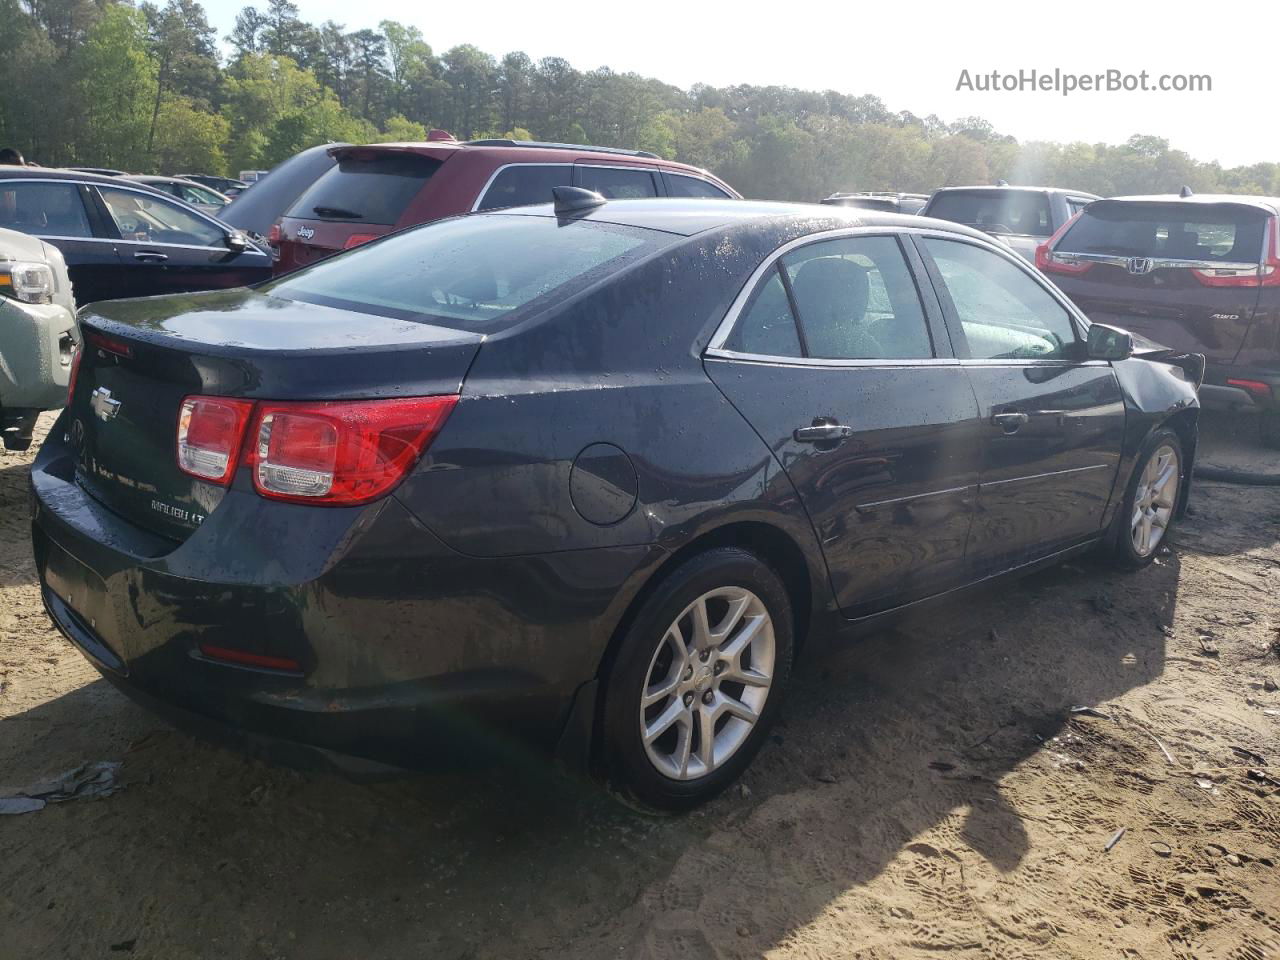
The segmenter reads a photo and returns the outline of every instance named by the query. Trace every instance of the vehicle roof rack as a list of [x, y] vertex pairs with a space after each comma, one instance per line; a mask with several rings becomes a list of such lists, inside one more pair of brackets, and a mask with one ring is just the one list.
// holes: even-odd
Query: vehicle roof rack
[[464, 145], [479, 146], [497, 146], [542, 149], [568, 149], [629, 156], [651, 159], [661, 159], [658, 155], [648, 151], [568, 143], [518, 140], [507, 138], [485, 138], [463, 141]]
[[566, 217], [576, 214], [585, 213], [606, 203], [606, 198], [598, 192], [583, 188], [564, 185], [552, 187], [555, 214], [559, 217]]

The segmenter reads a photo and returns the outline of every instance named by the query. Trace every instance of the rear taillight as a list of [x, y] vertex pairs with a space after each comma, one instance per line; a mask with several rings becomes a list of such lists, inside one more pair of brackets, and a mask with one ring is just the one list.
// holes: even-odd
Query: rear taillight
[[1265, 382], [1248, 379], [1236, 378], [1227, 378], [1227, 384], [1244, 390], [1254, 396], [1265, 401], [1270, 399], [1272, 395], [1272, 388]]
[[177, 436], [177, 458], [180, 469], [187, 474], [222, 485], [229, 484], [234, 474], [245, 429], [254, 405], [252, 401], [226, 398], [194, 396], [186, 398], [181, 405]]
[[1054, 244], [1060, 240], [1080, 216], [1079, 212], [1071, 217], [1053, 236], [1036, 248], [1035, 261], [1037, 268], [1043, 272], [1052, 274], [1079, 275], [1086, 273], [1093, 265], [1090, 261], [1080, 261], [1068, 255], [1054, 252]]
[[366, 503], [387, 494], [412, 468], [442, 426], [458, 399], [454, 396], [367, 401], [319, 403], [261, 403], [258, 408], [250, 455], [256, 490], [265, 497], [303, 502], [344, 505]]
[[1265, 240], [1266, 254], [1260, 267], [1243, 269], [1192, 269], [1192, 273], [1202, 285], [1217, 287], [1267, 287], [1280, 286], [1280, 218], [1272, 217], [1268, 219], [1267, 235]]
[[342, 402], [264, 402], [196, 395], [183, 400], [178, 431], [178, 464], [185, 473], [221, 484], [229, 484], [240, 462], [252, 469], [254, 487], [263, 497], [324, 505], [354, 505], [371, 502], [389, 493], [413, 467], [443, 425], [458, 399], [457, 395]]
[[270, 245], [277, 246], [281, 241], [281, 229], [278, 222], [271, 225], [267, 236], [267, 240]]
[[69, 374], [67, 400], [67, 406], [70, 407], [73, 401], [79, 373], [81, 361], [84, 349], [83, 345], [76, 347], [73, 355]]
[[358, 233], [350, 235], [344, 244], [343, 249], [350, 249], [379, 238], [376, 234]]

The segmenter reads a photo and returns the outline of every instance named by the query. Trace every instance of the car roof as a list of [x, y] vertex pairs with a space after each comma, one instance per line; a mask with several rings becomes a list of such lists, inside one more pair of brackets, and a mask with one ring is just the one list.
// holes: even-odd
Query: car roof
[[934, 196], [945, 193], [954, 192], [1033, 192], [1049, 194], [1061, 194], [1082, 197], [1091, 197], [1096, 198], [1098, 196], [1087, 191], [1066, 188], [1048, 187], [1029, 185], [992, 185], [988, 184], [965, 186], [960, 185], [940, 188], [934, 192]]
[[119, 177], [107, 176], [71, 169], [40, 167], [15, 167], [0, 166], [0, 179], [30, 179], [71, 180], [119, 187], [124, 179], [134, 182], [131, 177]]
[[[756, 221], [780, 221], [811, 222], [814, 230], [854, 226], [919, 228], [926, 227], [991, 242], [988, 235], [954, 222], [861, 208], [807, 203], [718, 199], [653, 198], [645, 199], [610, 200], [586, 211], [574, 211], [573, 218], [655, 230], [686, 236]], [[553, 203], [486, 211], [479, 216], [503, 215], [556, 216]]]
[[335, 147], [330, 150], [335, 155], [368, 151], [414, 153], [441, 161], [460, 154], [475, 154], [492, 157], [506, 163], [546, 163], [550, 161], [569, 162], [570, 157], [582, 161], [598, 161], [613, 164], [632, 163], [703, 176], [715, 176], [702, 168], [665, 159], [643, 151], [629, 151], [597, 146], [498, 139], [472, 142], [451, 140], [439, 140], [424, 142], [396, 142]]
[[1141, 203], [1170, 203], [1212, 205], [1230, 204], [1253, 207], [1274, 215], [1280, 215], [1280, 198], [1251, 195], [1217, 194], [1195, 194], [1185, 197], [1178, 194], [1166, 194], [1164, 195], [1138, 195], [1107, 198], [1106, 204]]

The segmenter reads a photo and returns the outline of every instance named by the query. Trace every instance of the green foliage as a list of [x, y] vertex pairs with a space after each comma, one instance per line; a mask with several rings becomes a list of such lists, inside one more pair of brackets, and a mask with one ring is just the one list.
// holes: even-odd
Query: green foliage
[[1159, 137], [1139, 134], [1122, 144], [1019, 142], [975, 116], [953, 121], [891, 112], [877, 96], [750, 86], [677, 88], [652, 78], [600, 68], [585, 73], [558, 56], [536, 61], [520, 50], [499, 58], [467, 43], [436, 54], [418, 28], [386, 19], [375, 29], [351, 31], [332, 21], [314, 25], [301, 20], [295, 0], [271, 0], [242, 9], [228, 38], [235, 54], [223, 64], [200, 0], [144, 0], [137, 9], [122, 0], [0, 0], [0, 145], [13, 145], [40, 163], [110, 165], [142, 171], [263, 169], [317, 142], [421, 141], [434, 125], [464, 138], [497, 135], [641, 149], [715, 171], [747, 196], [814, 201], [836, 190], [931, 190], [940, 186], [1005, 180], [1071, 187], [1104, 195], [1175, 191], [1185, 183], [1198, 190], [1280, 194], [1280, 163], [1266, 162], [1229, 170], [1196, 160]]

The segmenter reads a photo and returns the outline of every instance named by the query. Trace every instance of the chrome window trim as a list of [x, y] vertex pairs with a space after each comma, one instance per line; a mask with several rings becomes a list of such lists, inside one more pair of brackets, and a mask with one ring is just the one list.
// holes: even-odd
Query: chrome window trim
[[[497, 177], [506, 170], [513, 167], [538, 167], [549, 168], [568, 167], [571, 171], [575, 164], [571, 162], [556, 162], [528, 163], [514, 162], [501, 165], [495, 169], [478, 194], [469, 212], [480, 212], [480, 206]], [[512, 209], [512, 207], [494, 207], [489, 210]]]
[[[991, 242], [933, 228], [919, 227], [861, 225], [821, 231], [798, 237], [773, 250], [757, 267], [747, 279], [714, 332], [703, 356], [725, 359], [783, 363], [802, 366], [885, 366], [946, 365], [960, 362], [958, 358], [863, 359], [780, 358], [729, 350], [724, 346], [756, 288], [780, 258], [797, 249], [810, 244], [849, 237], [917, 235], [961, 240], [1002, 255], [1023, 268], [1044, 286], [1022, 259]], [[1064, 296], [1053, 287], [1049, 291], [1060, 304]], [[1033, 363], [1059, 363], [1068, 361], [1026, 361]], [[931, 278], [925, 278], [932, 290]], [[1071, 316], [1076, 316], [1074, 309], [1069, 309]], [[904, 262], [910, 263], [904, 254]]]

